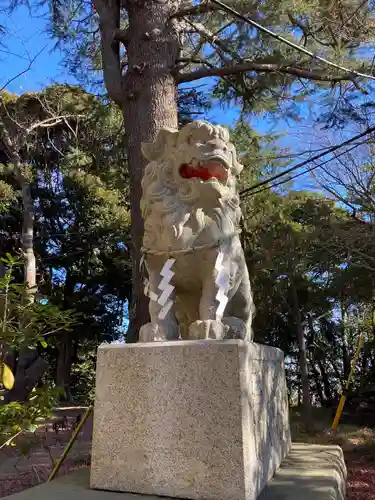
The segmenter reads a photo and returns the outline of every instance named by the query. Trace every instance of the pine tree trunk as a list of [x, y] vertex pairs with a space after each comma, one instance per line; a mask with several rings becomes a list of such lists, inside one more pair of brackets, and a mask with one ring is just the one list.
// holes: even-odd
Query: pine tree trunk
[[29, 182], [21, 175], [21, 186], [23, 205], [23, 215], [22, 238], [22, 247], [25, 260], [24, 275], [25, 280], [28, 284], [28, 300], [34, 301], [36, 290], [36, 261], [34, 251], [34, 203], [31, 194], [31, 190]]
[[143, 235], [143, 221], [140, 209], [141, 181], [146, 163], [141, 151], [142, 142], [152, 141], [162, 127], [177, 128], [178, 124], [177, 109], [177, 90], [172, 71], [179, 53], [179, 35], [174, 23], [169, 19], [179, 2], [152, 2], [144, 0], [133, 1], [129, 0], [126, 4], [129, 21], [129, 29], [127, 50], [128, 58], [128, 70], [123, 83], [124, 98], [123, 103], [123, 110], [127, 143], [131, 193], [132, 280], [132, 304], [130, 310], [130, 323], [127, 335], [127, 342], [137, 342], [140, 327], [149, 320], [148, 307], [148, 300], [143, 293], [143, 278], [139, 273], [140, 253]]
[[329, 407], [332, 403], [333, 399], [331, 387], [330, 378], [327, 373], [326, 368], [326, 364], [324, 363], [320, 360], [318, 360], [318, 364], [320, 371], [323, 383], [324, 390], [326, 402]]
[[20, 349], [17, 363], [17, 367], [15, 377], [15, 383], [13, 388], [5, 393], [3, 402], [8, 403], [16, 401], [21, 402], [25, 402], [33, 388], [36, 387], [48, 367], [48, 364], [42, 357], [38, 356], [37, 350], [25, 347]]
[[[72, 332], [61, 332], [56, 335], [58, 350], [56, 372], [56, 385], [63, 393], [62, 398], [66, 400], [71, 398], [70, 386], [71, 372], [74, 350]], [[66, 275], [64, 289], [63, 309], [68, 310], [72, 305], [69, 301], [73, 294], [76, 283], [75, 279], [72, 274], [70, 267], [66, 268]]]
[[321, 381], [321, 375], [314, 362], [312, 362], [311, 365], [312, 371], [314, 378], [316, 390], [318, 396], [320, 401], [321, 406], [324, 407], [326, 406], [326, 402], [322, 388]]
[[71, 372], [73, 357], [73, 350], [72, 338], [70, 332], [64, 332], [59, 336], [58, 347], [58, 352], [56, 374], [56, 386], [63, 391], [62, 400], [70, 400], [71, 398], [70, 386]]
[[[4, 121], [0, 118], [0, 131], [7, 150], [9, 161], [14, 167], [14, 173], [21, 189], [23, 210], [22, 241], [22, 248], [25, 259], [24, 275], [24, 279], [28, 282], [28, 286], [24, 300], [33, 302], [35, 300], [36, 286], [36, 266], [34, 250], [34, 204], [31, 193], [30, 181], [24, 175], [22, 169], [22, 160], [20, 156], [17, 141], [11, 135]], [[31, 391], [38, 383], [48, 366], [47, 362], [38, 356], [37, 350], [33, 348], [21, 348], [18, 354], [15, 376], [15, 383], [13, 389], [5, 394], [4, 402], [19, 401], [24, 402]]]
[[299, 363], [301, 380], [302, 390], [302, 400], [305, 424], [307, 429], [312, 429], [312, 420], [311, 405], [309, 385], [308, 365], [305, 336], [303, 329], [302, 320], [295, 280], [292, 276], [290, 279], [290, 284], [292, 296], [293, 312], [294, 321], [295, 321], [297, 337], [299, 349]]

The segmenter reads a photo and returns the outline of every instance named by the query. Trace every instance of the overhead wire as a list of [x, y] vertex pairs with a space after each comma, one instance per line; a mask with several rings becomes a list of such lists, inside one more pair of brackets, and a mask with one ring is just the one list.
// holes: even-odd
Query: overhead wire
[[326, 59], [287, 39], [275, 33], [271, 30], [263, 26], [237, 11], [228, 5], [225, 4], [219, 0], [208, 0], [212, 3], [215, 4], [225, 11], [232, 14], [232, 15], [246, 23], [251, 25], [260, 31], [293, 48], [309, 56], [309, 57], [319, 61], [327, 65], [340, 70], [353, 76], [375, 80], [375, 76], [368, 74], [359, 72], [355, 70], [347, 68]]
[[[323, 166], [348, 153], [362, 144], [367, 143], [364, 141], [360, 144], [355, 144], [350, 148], [336, 155], [333, 159], [331, 158], [323, 162], [316, 164], [311, 167], [288, 178], [272, 185], [264, 186], [260, 189], [256, 191], [251, 193], [251, 196], [279, 186], [287, 183], [294, 179], [311, 172], [316, 169]], [[312, 161], [314, 160], [309, 160]]]
[[[371, 126], [373, 127], [369, 127], [363, 132], [354, 136], [347, 140], [333, 146], [327, 149], [327, 150], [301, 162], [275, 175], [246, 188], [240, 192], [240, 197], [243, 198], [250, 194], [254, 194], [253, 191], [274, 181], [304, 166], [340, 149], [343, 147], [348, 145], [366, 136], [375, 131], [375, 126]], [[357, 147], [365, 142], [362, 142], [354, 146]]]

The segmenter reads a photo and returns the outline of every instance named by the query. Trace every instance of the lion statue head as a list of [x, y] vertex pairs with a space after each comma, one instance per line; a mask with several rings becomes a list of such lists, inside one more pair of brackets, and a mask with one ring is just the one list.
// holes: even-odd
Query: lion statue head
[[141, 210], [145, 222], [144, 247], [152, 250], [181, 249], [213, 241], [236, 231], [241, 215], [237, 185], [237, 178], [244, 167], [238, 162], [234, 145], [230, 141], [229, 133], [226, 128], [211, 124], [206, 121], [196, 120], [186, 125], [181, 130], [161, 129], [153, 143], [144, 143], [141, 150], [149, 163], [146, 167], [142, 181], [142, 191]]

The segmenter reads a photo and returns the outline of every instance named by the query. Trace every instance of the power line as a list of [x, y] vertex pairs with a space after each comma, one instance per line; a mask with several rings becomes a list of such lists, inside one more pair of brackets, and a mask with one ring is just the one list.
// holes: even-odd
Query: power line
[[[332, 161], [332, 159], [329, 159], [321, 163], [315, 165], [303, 171], [296, 174], [290, 178], [268, 186], [262, 186], [264, 187], [250, 194], [254, 195], [279, 186], [287, 183], [296, 178], [306, 174], [318, 168], [323, 166]], [[348, 153], [360, 145], [365, 143], [367, 141], [363, 141], [362, 143], [355, 144], [350, 148], [336, 155], [334, 159], [336, 159], [343, 155]]]
[[312, 58], [324, 63], [325, 64], [345, 72], [346, 73], [360, 77], [375, 80], [375, 76], [367, 74], [362, 73], [355, 70], [349, 69], [337, 64], [322, 57], [314, 53], [299, 45], [298, 45], [268, 29], [249, 18], [241, 14], [231, 7], [223, 3], [219, 0], [209, 0], [213, 3], [219, 6], [223, 10], [230, 13], [234, 16], [243, 21], [283, 43], [307, 55]]
[[[243, 153], [241, 157], [239, 155], [240, 161], [249, 160], [253, 161], [257, 160], [261, 160], [265, 161], [270, 160], [278, 160], [295, 159], [305, 155], [325, 151], [331, 146], [325, 146], [325, 147], [310, 149], [305, 150], [298, 153], [288, 153], [277, 155], [256, 155], [252, 156], [251, 154], [247, 155]], [[362, 145], [363, 141], [356, 144], [358, 145]]]
[[[320, 153], [316, 155], [311, 158], [297, 164], [269, 178], [259, 182], [245, 189], [240, 192], [240, 197], [243, 197], [249, 193], [271, 182], [292, 172], [293, 171], [319, 159], [324, 156], [333, 152], [345, 146], [350, 144], [355, 141], [364, 137], [375, 131], [375, 126], [373, 126], [368, 128], [363, 132], [341, 143], [331, 147], [324, 152]], [[357, 148], [361, 143], [356, 145]]]

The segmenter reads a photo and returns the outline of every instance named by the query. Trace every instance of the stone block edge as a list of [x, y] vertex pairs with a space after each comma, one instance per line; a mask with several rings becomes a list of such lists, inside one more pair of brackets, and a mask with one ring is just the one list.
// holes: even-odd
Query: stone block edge
[[206, 346], [215, 347], [220, 346], [223, 348], [231, 346], [237, 346], [239, 351], [244, 352], [244, 351], [254, 359], [267, 360], [284, 360], [284, 355], [283, 351], [276, 347], [257, 343], [234, 339], [222, 340], [208, 339], [206, 340], [191, 340], [142, 342], [129, 344], [123, 343], [125, 344], [101, 344], [98, 348], [98, 353], [104, 353], [108, 351], [115, 351], [144, 350], [148, 350], [164, 348], [174, 348], [189, 347], [191, 348], [199, 346], [203, 347]]

